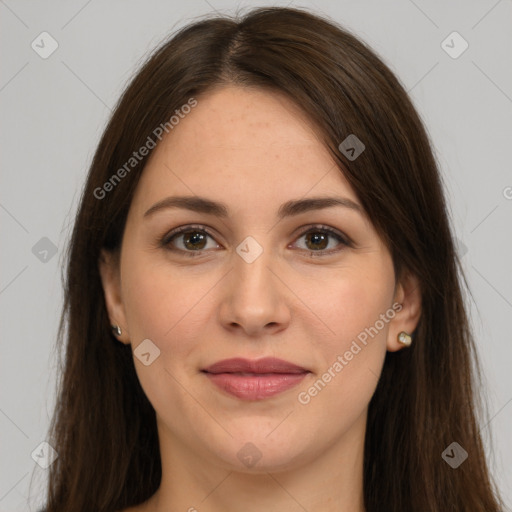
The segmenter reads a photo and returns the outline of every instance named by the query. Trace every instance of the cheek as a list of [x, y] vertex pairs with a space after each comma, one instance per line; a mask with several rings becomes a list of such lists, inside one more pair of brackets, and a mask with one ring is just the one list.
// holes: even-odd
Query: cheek
[[347, 274], [336, 283], [332, 282], [325, 288], [323, 294], [317, 296], [314, 307], [329, 328], [329, 335], [322, 337], [317, 346], [322, 348], [320, 369], [313, 386], [302, 390], [306, 392], [303, 402], [308, 400], [324, 407], [328, 404], [333, 409], [348, 415], [350, 410], [355, 414], [360, 413], [369, 401], [375, 389], [386, 353], [386, 340], [390, 321], [394, 315], [394, 311], [391, 307], [394, 285], [392, 273], [380, 274], [391, 276], [387, 279], [377, 279], [378, 272], [366, 274], [355, 272], [351, 275]]
[[[142, 388], [155, 409], [163, 414], [167, 411], [178, 410], [188, 410], [190, 406], [190, 398], [179, 383], [185, 382], [188, 375], [198, 371], [194, 366], [195, 360], [191, 355], [204, 340], [204, 330], [200, 327], [208, 322], [208, 291], [215, 285], [214, 277], [186, 272], [165, 263], [156, 263], [143, 253], [134, 251], [126, 257], [123, 281], [123, 302], [134, 355], [135, 369]], [[148, 338], [159, 350], [158, 355], [150, 365], [146, 366], [137, 360], [137, 346]], [[173, 403], [173, 409], [169, 409], [169, 403]], [[189, 414], [199, 414], [194, 410]]]
[[[329, 345], [337, 349], [343, 348], [359, 335], [364, 339], [364, 332], [371, 327], [390, 309], [394, 290], [394, 284], [392, 272], [381, 272], [381, 265], [376, 265], [372, 272], [363, 272], [367, 269], [345, 269], [338, 279], [332, 278], [328, 280], [318, 293], [313, 296], [309, 294], [311, 307], [324, 321], [330, 332]], [[387, 331], [388, 321], [383, 325], [380, 321], [377, 326], [381, 339]], [[383, 275], [388, 277], [383, 279]]]
[[123, 300], [130, 337], [134, 346], [148, 338], [160, 348], [162, 357], [171, 354], [174, 361], [179, 357], [183, 357], [194, 348], [194, 339], [201, 330], [201, 326], [208, 320], [208, 295], [218, 279], [206, 272], [184, 270], [161, 261], [156, 264], [151, 255], [135, 251], [131, 253], [127, 250], [128, 255], [125, 262], [126, 273], [122, 276], [123, 288]]

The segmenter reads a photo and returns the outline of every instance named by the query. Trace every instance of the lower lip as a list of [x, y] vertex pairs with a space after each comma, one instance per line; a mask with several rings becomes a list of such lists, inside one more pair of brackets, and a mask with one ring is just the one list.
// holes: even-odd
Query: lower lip
[[241, 399], [250, 400], [260, 400], [271, 397], [287, 390], [295, 386], [301, 382], [309, 372], [294, 374], [246, 374], [224, 373], [216, 374], [206, 373], [209, 379], [217, 386], [228, 393]]

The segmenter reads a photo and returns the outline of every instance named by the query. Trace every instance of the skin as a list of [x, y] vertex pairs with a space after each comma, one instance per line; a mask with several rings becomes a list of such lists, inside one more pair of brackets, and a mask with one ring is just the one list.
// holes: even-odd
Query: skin
[[[364, 441], [368, 404], [374, 393], [386, 353], [405, 348], [396, 340], [400, 331], [413, 332], [422, 309], [417, 279], [409, 273], [396, 284], [390, 253], [363, 212], [336, 206], [277, 220], [277, 211], [285, 201], [321, 196], [340, 196], [361, 204], [302, 112], [281, 93], [225, 85], [197, 98], [199, 103], [154, 149], [136, 190], [127, 221], [119, 260], [104, 251], [99, 263], [110, 321], [122, 328], [121, 343], [131, 343], [133, 351], [146, 338], [159, 348], [160, 354], [148, 367], [133, 357], [139, 381], [156, 411], [163, 473], [162, 484], [154, 496], [128, 512], [198, 511], [203, 512], [265, 511], [364, 512], [362, 479]], [[262, 401], [246, 401], [224, 394], [199, 369], [231, 356], [256, 359], [266, 356], [280, 357], [312, 372], [296, 387]], [[359, 333], [374, 324], [396, 302], [403, 307], [306, 405], [298, 401], [299, 392], [308, 390], [351, 345]], [[226, 203], [230, 213], [227, 219], [180, 209], [163, 209], [145, 218], [144, 213], [157, 202], [171, 195], [196, 195]], [[158, 244], [173, 228], [194, 224], [205, 225], [213, 236], [187, 246], [187, 237], [178, 235], [167, 249]], [[317, 234], [316, 224], [325, 225], [349, 237], [353, 243], [347, 246], [331, 235], [325, 243], [308, 240], [309, 227]], [[250, 264], [235, 251], [247, 236], [253, 237], [264, 251]], [[256, 465], [248, 467], [236, 456], [248, 441], [255, 445], [262, 456]], [[196, 246], [204, 252], [189, 258], [182, 251], [194, 252]]]

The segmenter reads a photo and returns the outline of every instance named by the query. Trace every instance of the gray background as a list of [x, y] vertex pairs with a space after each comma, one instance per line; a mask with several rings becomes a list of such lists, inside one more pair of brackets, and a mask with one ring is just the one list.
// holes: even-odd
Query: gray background
[[[94, 151], [113, 105], [142, 58], [171, 32], [213, 9], [225, 14], [247, 7], [265, 4], [219, 0], [179, 2], [164, 2], [79, 0], [39, 2], [0, 0], [0, 91], [2, 166], [0, 196], [1, 255], [0, 294], [2, 333], [0, 355], [0, 512], [33, 510], [40, 503], [47, 472], [36, 464], [30, 454], [44, 441], [55, 399], [56, 360], [54, 346], [62, 299], [60, 275], [64, 249], [71, 228], [81, 188]], [[490, 422], [482, 422], [482, 433], [489, 451], [491, 467], [509, 507], [512, 500], [512, 374], [511, 370], [512, 262], [512, 175], [509, 156], [512, 139], [512, 6], [510, 0], [455, 1], [397, 0], [392, 2], [319, 0], [292, 4], [329, 15], [368, 42], [400, 78], [413, 99], [434, 142], [472, 295], [467, 298], [484, 370]], [[30, 45], [45, 30], [59, 43], [56, 51], [44, 60]], [[440, 44], [455, 30], [470, 44], [458, 58], [450, 57]], [[453, 42], [454, 51], [461, 49], [460, 41]], [[52, 256], [52, 243], [58, 251]]]

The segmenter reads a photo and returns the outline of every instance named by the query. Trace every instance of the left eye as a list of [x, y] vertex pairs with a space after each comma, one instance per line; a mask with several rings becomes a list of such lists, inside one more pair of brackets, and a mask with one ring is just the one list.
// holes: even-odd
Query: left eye
[[[214, 240], [212, 235], [208, 233], [203, 226], [188, 226], [183, 228], [179, 228], [165, 236], [161, 243], [166, 248], [171, 251], [180, 252], [188, 256], [196, 256], [208, 249], [207, 244], [208, 238]], [[299, 236], [298, 241], [305, 236], [305, 241], [306, 247], [299, 249], [309, 252], [311, 257], [328, 255], [340, 251], [345, 246], [351, 245], [341, 234], [325, 226], [310, 228]], [[329, 240], [334, 238], [342, 248], [328, 250]], [[220, 247], [217, 243], [217, 248]]]
[[340, 234], [330, 228], [324, 227], [316, 228], [310, 229], [298, 237], [300, 238], [305, 237], [306, 248], [304, 250], [310, 251], [310, 256], [315, 256], [317, 255], [312, 253], [320, 253], [319, 256], [335, 253], [342, 249], [341, 248], [328, 250], [326, 249], [329, 244], [329, 239], [335, 239], [338, 241], [338, 245], [347, 246], [349, 245], [348, 241]]

